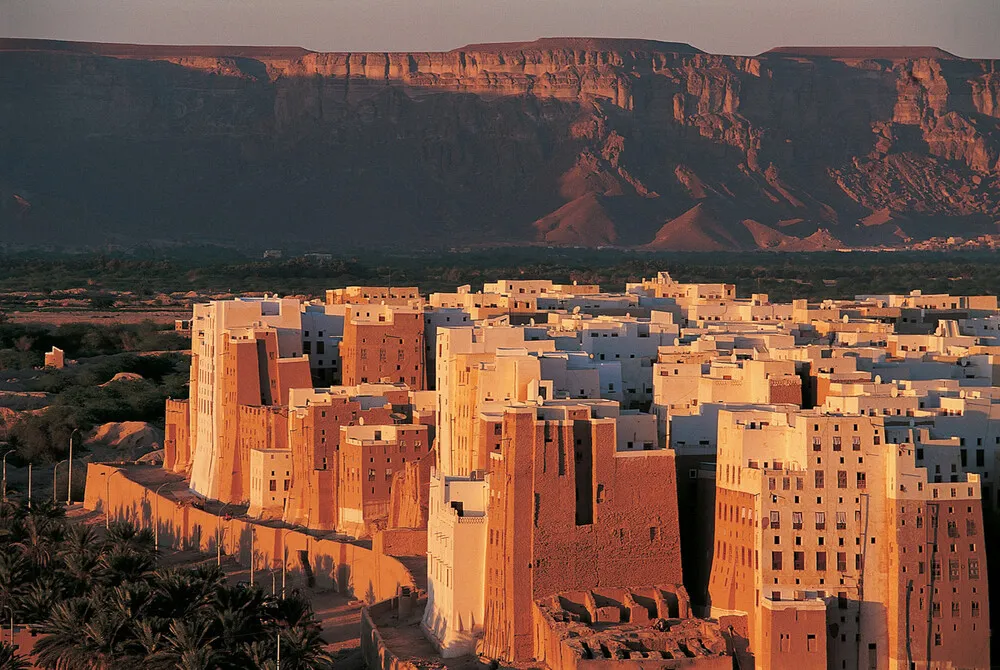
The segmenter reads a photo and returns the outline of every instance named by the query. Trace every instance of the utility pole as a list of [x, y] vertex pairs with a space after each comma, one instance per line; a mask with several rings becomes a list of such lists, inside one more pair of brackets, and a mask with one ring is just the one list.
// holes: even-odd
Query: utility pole
[[33, 464], [29, 462], [28, 467], [28, 478], [27, 501], [27, 505], [28, 509], [31, 509], [32, 487], [32, 470]]
[[[280, 670], [281, 666], [281, 657], [280, 653], [281, 651], [281, 647], [280, 628], [277, 633], [277, 647], [276, 666], [276, 670]], [[12, 632], [13, 630], [13, 623], [12, 625]]]

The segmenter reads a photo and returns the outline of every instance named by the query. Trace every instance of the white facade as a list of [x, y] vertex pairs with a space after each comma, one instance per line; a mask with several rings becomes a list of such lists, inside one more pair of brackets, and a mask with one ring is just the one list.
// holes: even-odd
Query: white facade
[[279, 353], [281, 357], [299, 356], [301, 352], [301, 321], [300, 302], [295, 299], [237, 299], [194, 305], [191, 327], [192, 333], [192, 352], [196, 357], [192, 362], [191, 381], [196, 387], [197, 404], [190, 408], [191, 419], [192, 463], [190, 486], [194, 491], [211, 498], [216, 488], [213, 464], [217, 458], [217, 442], [221, 433], [223, 417], [215, 410], [221, 403], [224, 390], [220, 377], [222, 367], [223, 343], [229, 329], [270, 326], [277, 329]]
[[428, 599], [421, 626], [445, 658], [471, 654], [481, 633], [484, 618], [485, 564], [487, 533], [488, 482], [482, 479], [447, 477], [435, 471], [430, 480], [428, 535]]

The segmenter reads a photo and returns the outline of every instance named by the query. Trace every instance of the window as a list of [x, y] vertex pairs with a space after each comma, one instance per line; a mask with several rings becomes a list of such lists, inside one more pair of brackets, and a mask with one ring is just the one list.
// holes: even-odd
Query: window
[[936, 579], [941, 577], [941, 563], [939, 559], [932, 560], [932, 577]]
[[950, 520], [947, 522], [948, 526], [948, 538], [958, 538], [959, 534], [957, 522], [953, 520]]
[[853, 436], [852, 439], [852, 451], [861, 451], [861, 440], [860, 436]]
[[793, 552], [793, 570], [800, 571], [805, 569], [805, 565], [804, 552]]
[[802, 529], [802, 512], [792, 512], [792, 529]]
[[780, 528], [780, 511], [770, 511], [770, 527], [776, 529]]
[[277, 484], [276, 480], [272, 479], [273, 480], [269, 480], [269, 491], [273, 492], [277, 491]]
[[941, 610], [941, 604], [938, 602], [934, 602], [932, 605], [932, 615], [935, 617], [942, 617]]
[[985, 467], [985, 454], [983, 449], [976, 449], [976, 467]]
[[969, 579], [979, 579], [979, 563], [978, 558], [968, 558], [968, 575]]
[[824, 471], [820, 470], [814, 471], [815, 484], [815, 488], [820, 489], [824, 488]]
[[374, 468], [368, 470], [368, 481], [370, 482], [374, 482], [376, 478], [376, 472]]
[[842, 451], [842, 441], [840, 436], [834, 436], [833, 439], [833, 451]]
[[857, 472], [856, 475], [857, 489], [866, 489], [866, 472]]
[[812, 441], [813, 451], [821, 451], [821, 438], [818, 436], [814, 436]]
[[836, 514], [836, 525], [838, 530], [842, 530], [846, 529], [847, 525], [846, 518], [846, 512], [842, 512], [838, 511]]
[[976, 525], [975, 521], [971, 519], [967, 519], [966, 524], [966, 530], [967, 536], [976, 536]]
[[817, 530], [825, 530], [825, 512], [815, 512], [815, 522]]
[[846, 572], [847, 568], [847, 556], [846, 552], [837, 552], [837, 570], [841, 572]]
[[978, 601], [972, 601], [971, 606], [971, 617], [980, 617], [980, 606]]
[[807, 634], [807, 652], [813, 652], [817, 651], [817, 638], [815, 634]]
[[826, 552], [816, 552], [816, 571], [824, 571], [827, 569]]
[[952, 602], [952, 618], [960, 618], [961, 607], [959, 602]]
[[838, 488], [845, 489], [847, 488], [847, 471], [838, 471]]
[[772, 551], [771, 556], [772, 570], [776, 570], [778, 571], [782, 570], [782, 552], [778, 551]]

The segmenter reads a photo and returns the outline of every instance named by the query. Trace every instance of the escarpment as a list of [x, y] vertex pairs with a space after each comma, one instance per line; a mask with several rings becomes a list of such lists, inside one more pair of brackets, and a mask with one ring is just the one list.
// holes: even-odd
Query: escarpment
[[685, 44], [626, 39], [552, 38], [529, 43], [472, 45], [441, 53], [319, 53], [297, 48], [110, 45], [0, 39], [0, 238], [17, 242], [226, 241], [354, 246], [520, 244], [612, 245], [665, 249], [799, 249], [905, 244], [928, 237], [994, 235], [1000, 216], [1000, 80], [995, 61], [963, 59], [934, 48], [781, 48], [752, 57], [707, 54]]

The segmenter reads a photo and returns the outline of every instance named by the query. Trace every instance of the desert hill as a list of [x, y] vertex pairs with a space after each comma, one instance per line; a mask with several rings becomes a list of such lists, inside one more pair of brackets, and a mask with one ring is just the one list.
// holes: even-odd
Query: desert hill
[[95, 44], [17, 39], [0, 40], [0, 241], [76, 245], [162, 241], [237, 241], [248, 245], [329, 247], [547, 244], [711, 250], [829, 248], [833, 246], [905, 245], [927, 237], [995, 233], [1000, 216], [1000, 74], [995, 61], [964, 59], [932, 47], [780, 47], [755, 57], [707, 54], [688, 44], [629, 39], [547, 38], [525, 43], [472, 45], [439, 53], [318, 53], [295, 47], [163, 46]]

